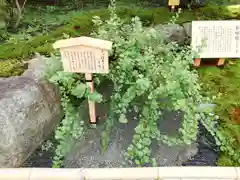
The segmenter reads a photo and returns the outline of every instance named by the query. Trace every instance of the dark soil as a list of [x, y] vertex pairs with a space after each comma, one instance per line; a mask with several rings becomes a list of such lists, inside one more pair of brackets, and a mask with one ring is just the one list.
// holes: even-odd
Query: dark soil
[[[199, 126], [198, 143], [198, 153], [188, 161], [182, 164], [182, 166], [216, 166], [217, 161], [219, 156], [219, 147], [216, 146], [214, 138], [210, 135], [210, 134], [205, 128], [205, 127], [200, 124]], [[40, 167], [51, 168], [52, 166], [52, 160], [51, 160], [55, 152], [51, 151], [47, 151], [49, 152], [44, 151], [40, 148], [36, 150], [36, 151], [23, 165], [22, 167]]]
[[198, 153], [190, 160], [182, 164], [184, 166], [214, 166], [218, 165], [216, 164], [218, 159], [220, 150], [218, 146], [216, 145], [214, 137], [211, 136], [211, 135], [206, 129], [203, 125], [199, 124], [198, 144]]
[[53, 152], [46, 152], [42, 150], [41, 149], [40, 147], [39, 149], [37, 149], [35, 153], [24, 163], [22, 167], [27, 167], [25, 168], [32, 167], [38, 167], [51, 168], [52, 166], [52, 160], [51, 160], [54, 154]]
[[[30, 167], [38, 167], [51, 168], [52, 166], [52, 158], [54, 155], [54, 149], [52, 148], [47, 151], [42, 150], [42, 149], [40, 146], [35, 152], [35, 153], [30, 156], [25, 162], [22, 166], [23, 167], [29, 168]], [[53, 144], [57, 142], [54, 141], [54, 135], [52, 134], [49, 139]]]

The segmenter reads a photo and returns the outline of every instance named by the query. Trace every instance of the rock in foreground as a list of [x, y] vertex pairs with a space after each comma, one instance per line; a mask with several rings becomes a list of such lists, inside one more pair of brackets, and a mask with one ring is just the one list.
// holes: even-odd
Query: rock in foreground
[[6, 78], [0, 78], [0, 129], [1, 127], [0, 136], [0, 167], [2, 168], [19, 167], [52, 132], [55, 127], [59, 122], [62, 116], [60, 104], [60, 98], [58, 90], [55, 86], [46, 81], [41, 78], [44, 71], [44, 59], [39, 57], [29, 62], [29, 67], [22, 76]]

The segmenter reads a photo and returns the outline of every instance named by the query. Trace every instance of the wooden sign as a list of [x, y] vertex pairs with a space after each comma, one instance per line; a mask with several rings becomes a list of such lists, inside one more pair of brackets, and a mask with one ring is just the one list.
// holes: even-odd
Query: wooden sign
[[218, 20], [220, 21], [193, 21], [192, 24], [192, 43], [191, 41], [192, 50], [196, 52], [199, 55], [198, 58], [239, 58], [240, 56], [240, 21], [238, 20], [234, 20], [224, 21]]
[[64, 70], [64, 71], [68, 72], [83, 73], [108, 73], [109, 71], [108, 52], [111, 48], [112, 44], [112, 42], [88, 37], [77, 37], [79, 38], [74, 38], [57, 41], [53, 46], [55, 47], [53, 48], [60, 48], [60, 53], [61, 53]]
[[180, 0], [168, 0], [168, 5], [171, 6], [179, 6], [180, 2]]
[[[93, 77], [92, 73], [109, 73], [109, 67], [108, 52], [112, 47], [112, 42], [104, 40], [87, 37], [82, 37], [60, 40], [53, 44], [54, 49], [58, 48], [60, 49], [64, 70], [64, 71], [68, 72], [79, 73], [85, 73], [85, 77], [87, 81], [87, 83], [90, 88], [91, 93], [94, 93], [94, 88]], [[90, 123], [95, 124], [97, 120], [96, 116], [95, 103], [89, 100], [89, 107]]]

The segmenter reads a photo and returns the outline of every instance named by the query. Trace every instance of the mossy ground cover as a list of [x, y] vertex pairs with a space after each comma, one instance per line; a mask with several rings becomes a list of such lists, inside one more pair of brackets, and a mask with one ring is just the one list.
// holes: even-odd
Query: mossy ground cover
[[[232, 143], [229, 139], [233, 139], [233, 144], [234, 144], [236, 152], [240, 152], [240, 90], [239, 92], [240, 84], [240, 59], [233, 61], [229, 61], [223, 69], [215, 67], [200, 68], [199, 73], [204, 92], [208, 92], [205, 95], [216, 96], [214, 104], [215, 103], [217, 104], [216, 113], [221, 119], [220, 126], [223, 130], [228, 138], [230, 143]], [[223, 166], [240, 166], [240, 163], [232, 161], [230, 157], [226, 154], [222, 154], [221, 158], [219, 160], [218, 165]]]
[[[99, 10], [83, 11], [77, 12], [71, 11], [65, 18], [60, 14], [57, 19], [64, 25], [55, 29], [55, 30], [48, 31], [44, 34], [37, 35], [32, 37], [28, 39], [18, 40], [14, 42], [7, 42], [0, 45], [0, 65], [5, 68], [0, 70], [0, 75], [5, 77], [13, 75], [11, 74], [13, 65], [9, 67], [5, 64], [9, 64], [8, 60], [17, 59], [21, 64], [21, 60], [31, 58], [29, 57], [34, 56], [35, 52], [38, 52], [44, 55], [49, 55], [53, 52], [52, 43], [59, 39], [63, 38], [66, 34], [74, 37], [82, 35], [88, 35], [92, 31], [93, 25], [91, 20], [93, 16], [97, 15], [104, 19], [109, 16], [107, 9], [97, 9]], [[150, 8], [146, 9], [133, 7], [121, 7], [117, 10], [119, 15], [126, 20], [130, 20], [131, 17], [135, 16], [139, 16], [144, 23], [146, 25], [164, 23], [170, 19], [172, 15], [167, 8]], [[200, 19], [240, 19], [240, 14], [231, 13], [225, 7], [217, 6], [208, 6], [200, 9], [197, 14], [196, 11], [185, 9], [181, 14], [178, 23], [182, 23], [194, 20], [200, 15]], [[45, 21], [41, 21], [42, 24], [47, 24], [45, 19]], [[21, 68], [21, 66], [16, 65], [15, 68]], [[33, 27], [31, 31], [36, 31]], [[17, 71], [21, 73], [21, 70]]]
[[[71, 11], [66, 17], [60, 16], [63, 17], [57, 20], [61, 22], [56, 24], [49, 22], [53, 25], [43, 33], [33, 35], [29, 38], [15, 41], [16, 42], [11, 41], [1, 44], [0, 45], [0, 77], [7, 77], [21, 74], [24, 70], [23, 60], [31, 58], [34, 54], [36, 52], [49, 56], [53, 52], [52, 43], [59, 39], [63, 38], [67, 35], [74, 36], [87, 35], [91, 32], [93, 27], [92, 18], [94, 16], [99, 16], [103, 19], [109, 17], [108, 11], [105, 9], [97, 9], [99, 10], [83, 11]], [[240, 115], [239, 109], [240, 97], [240, 90], [239, 92], [240, 82], [238, 79], [240, 75], [240, 63], [236, 61], [236, 64], [228, 65], [223, 69], [213, 68], [203, 68], [199, 69], [200, 79], [204, 85], [203, 88], [213, 95], [217, 95], [215, 102], [218, 106], [216, 113], [221, 117], [221, 129], [222, 127], [228, 136], [234, 137], [235, 146], [240, 149], [240, 127], [238, 118]], [[134, 16], [139, 16], [146, 26], [154, 24], [166, 23], [172, 16], [172, 15], [167, 8], [151, 8], [121, 7], [117, 10], [120, 17], [128, 21]], [[197, 19], [197, 15], [201, 19], [209, 19], [213, 20], [224, 19], [240, 19], [240, 14], [238, 10], [231, 11], [226, 8], [228, 7], [218, 6], [208, 6], [201, 8], [197, 11], [185, 9], [181, 14], [178, 23], [188, 22]], [[219, 162], [219, 165], [240, 165], [233, 162], [228, 156], [223, 155]], [[35, 24], [31, 32], [36, 32], [36, 26]], [[60, 23], [61, 27], [57, 27]]]

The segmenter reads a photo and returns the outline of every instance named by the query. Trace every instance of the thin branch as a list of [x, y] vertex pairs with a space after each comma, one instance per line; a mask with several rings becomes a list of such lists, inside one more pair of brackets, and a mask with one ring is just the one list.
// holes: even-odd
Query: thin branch
[[28, 0], [24, 0], [24, 2], [22, 6], [21, 7], [18, 0], [15, 0], [15, 3], [19, 12], [19, 14], [21, 14], [24, 8], [27, 1]]
[[20, 14], [21, 11], [21, 8], [19, 3], [18, 0], [15, 0], [15, 3]]
[[23, 3], [21, 11], [23, 10], [27, 1], [28, 0], [24, 0], [24, 3]]
[[17, 28], [20, 22], [22, 16], [22, 12], [26, 3], [27, 0], [24, 0], [24, 2], [22, 6], [22, 8], [20, 5], [18, 0], [15, 0], [15, 3], [17, 7], [18, 11], [18, 15], [17, 20], [14, 26], [14, 28]]

